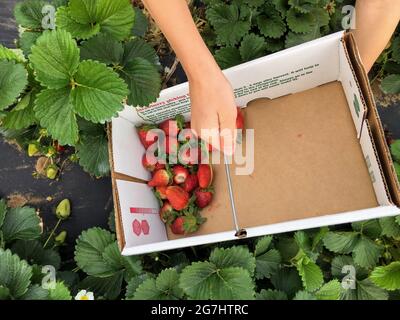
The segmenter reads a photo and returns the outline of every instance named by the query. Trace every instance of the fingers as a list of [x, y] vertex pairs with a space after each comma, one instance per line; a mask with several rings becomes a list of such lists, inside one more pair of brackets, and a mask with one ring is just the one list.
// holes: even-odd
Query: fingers
[[220, 145], [219, 127], [218, 114], [214, 113], [206, 118], [202, 118], [200, 122], [195, 121], [191, 123], [196, 135], [200, 137], [205, 142], [212, 145], [214, 148], [219, 149]]
[[224, 112], [219, 115], [220, 141], [220, 146], [222, 151], [227, 155], [233, 155], [234, 152], [237, 133], [236, 126], [236, 121], [237, 111], [235, 106], [232, 112]]

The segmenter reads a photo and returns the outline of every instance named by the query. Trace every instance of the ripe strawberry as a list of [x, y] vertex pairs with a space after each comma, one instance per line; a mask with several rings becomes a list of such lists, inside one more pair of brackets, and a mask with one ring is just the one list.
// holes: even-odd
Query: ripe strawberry
[[185, 182], [189, 174], [189, 173], [187, 169], [181, 165], [177, 165], [172, 168], [173, 175], [173, 179], [176, 184], [180, 184]]
[[182, 141], [195, 141], [196, 137], [195, 133], [189, 128], [185, 128], [187, 129], [182, 130], [179, 136], [179, 140]]
[[165, 223], [166, 223], [170, 220], [173, 209], [171, 205], [168, 201], [165, 201], [161, 209], [160, 210], [160, 219]]
[[182, 164], [187, 165], [193, 165], [198, 163], [198, 159], [199, 149], [197, 148], [193, 148], [191, 153], [191, 148], [187, 148], [185, 152], [181, 153], [180, 154], [180, 158], [179, 160]]
[[158, 128], [154, 125], [149, 124], [145, 124], [138, 127], [137, 126], [137, 130], [139, 137], [139, 138], [143, 146], [147, 149], [155, 142], [159, 139], [157, 138], [159, 137], [155, 136], [150, 139], [150, 135], [148, 138], [147, 135], [149, 130], [155, 129]]
[[171, 226], [171, 230], [174, 234], [178, 234], [181, 235], [187, 233], [191, 233], [197, 231], [199, 227], [197, 220], [197, 218], [193, 215], [186, 215], [188, 216], [183, 216], [177, 217], [174, 221]]
[[165, 164], [162, 164], [158, 162], [155, 164], [155, 170], [165, 169], [166, 168]]
[[176, 137], [181, 129], [183, 129], [184, 125], [184, 119], [182, 115], [177, 115], [174, 119], [170, 119], [163, 122], [159, 125], [160, 129], [164, 131], [167, 136], [169, 136]]
[[183, 188], [186, 192], [190, 193], [191, 192], [198, 186], [198, 179], [196, 174], [190, 174], [187, 178], [183, 184]]
[[196, 203], [199, 208], [204, 208], [209, 205], [212, 200], [213, 196], [213, 190], [210, 188], [206, 189], [197, 189], [195, 192], [196, 199]]
[[244, 129], [244, 116], [242, 110], [241, 112], [241, 108], [237, 107], [237, 111], [236, 128], [239, 129]]
[[54, 143], [54, 147], [58, 153], [63, 153], [66, 149], [66, 147], [59, 144], [58, 141], [55, 141]]
[[147, 220], [142, 220], [141, 225], [141, 229], [144, 235], [148, 235], [150, 230], [150, 227]]
[[178, 211], [185, 209], [188, 206], [189, 202], [189, 195], [185, 190], [178, 186], [168, 186], [166, 192], [167, 198], [173, 208]]
[[151, 156], [144, 153], [143, 157], [142, 158], [142, 164], [145, 169], [151, 172], [153, 172], [155, 169], [155, 163], [156, 159]]
[[166, 148], [165, 150], [166, 154], [177, 154], [178, 150], [178, 142], [176, 138], [177, 137], [168, 137], [167, 135], [165, 142], [166, 140]]
[[164, 200], [167, 199], [166, 192], [167, 187], [165, 186], [157, 186], [156, 189], [157, 194], [158, 194], [160, 199]]
[[199, 183], [199, 186], [202, 188], [208, 188], [212, 183], [213, 178], [213, 174], [212, 165], [210, 164], [199, 164], [197, 175]]
[[164, 169], [156, 170], [152, 178], [153, 179], [149, 181], [148, 184], [150, 187], [154, 187], [167, 186], [170, 182], [170, 175], [168, 171]]

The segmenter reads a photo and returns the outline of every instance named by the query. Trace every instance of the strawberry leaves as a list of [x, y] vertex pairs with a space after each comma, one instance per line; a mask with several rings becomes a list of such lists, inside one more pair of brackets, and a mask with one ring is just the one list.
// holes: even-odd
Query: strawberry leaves
[[5, 109], [16, 101], [16, 100], [25, 88], [27, 84], [27, 72], [23, 65], [19, 64], [14, 61], [0, 60], [0, 111]]

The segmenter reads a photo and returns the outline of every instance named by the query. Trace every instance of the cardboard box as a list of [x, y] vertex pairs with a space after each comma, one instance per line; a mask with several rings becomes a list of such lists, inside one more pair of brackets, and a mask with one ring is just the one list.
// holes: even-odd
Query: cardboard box
[[[147, 107], [136, 109], [127, 105], [109, 127], [109, 143], [118, 241], [123, 255], [133, 255], [197, 245], [351, 222], [400, 214], [399, 186], [371, 91], [352, 36], [340, 32], [223, 71], [234, 87], [237, 105], [244, 107], [246, 128], [253, 128], [255, 145], [254, 170], [251, 175], [235, 175], [239, 165], [230, 166], [236, 215], [232, 211], [224, 165], [214, 165], [214, 185], [216, 192], [212, 204], [201, 212], [208, 220], [197, 233], [187, 236], [172, 235], [160, 220], [158, 215], [159, 205], [146, 183], [151, 175], [141, 166], [141, 158], [145, 151], [138, 138], [135, 125], [145, 122], [159, 122], [182, 113], [190, 119], [190, 103], [187, 83], [163, 90], [157, 102]], [[132, 223], [141, 224], [145, 220], [150, 226], [150, 233], [137, 235], [133, 232]]]

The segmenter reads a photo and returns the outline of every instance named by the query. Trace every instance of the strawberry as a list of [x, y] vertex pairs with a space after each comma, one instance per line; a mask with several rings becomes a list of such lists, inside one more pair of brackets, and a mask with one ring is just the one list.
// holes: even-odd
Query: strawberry
[[198, 179], [200, 188], [207, 188], [212, 184], [213, 176], [213, 172], [211, 164], [199, 164], [199, 166], [197, 174]]
[[160, 210], [160, 219], [165, 223], [167, 223], [170, 219], [171, 215], [173, 211], [173, 209], [171, 205], [168, 201], [165, 201], [161, 209]]
[[155, 142], [158, 140], [158, 137], [156, 136], [149, 138], [151, 137], [147, 137], [148, 131], [157, 128], [155, 125], [148, 124], [144, 124], [139, 127], [137, 127], [137, 131], [139, 136], [139, 138], [143, 146], [147, 149]]
[[156, 191], [160, 199], [164, 200], [167, 199], [166, 192], [167, 187], [165, 186], [157, 186], [156, 189]]
[[241, 112], [241, 108], [237, 107], [237, 111], [236, 128], [239, 129], [244, 129], [244, 116], [242, 110]]
[[166, 148], [165, 150], [166, 154], [177, 154], [178, 150], [178, 142], [176, 138], [177, 137], [166, 137]]
[[197, 219], [194, 215], [187, 215], [185, 216], [181, 216], [176, 218], [172, 224], [171, 226], [171, 230], [174, 234], [178, 234], [180, 235], [197, 231], [199, 227]]
[[173, 208], [178, 211], [185, 209], [188, 206], [189, 202], [189, 194], [185, 190], [178, 186], [168, 186], [166, 192], [167, 198]]
[[173, 179], [176, 184], [180, 184], [185, 182], [189, 174], [189, 173], [187, 169], [181, 165], [177, 165], [172, 168], [173, 175]]
[[181, 153], [180, 154], [180, 162], [186, 165], [193, 165], [198, 163], [198, 156], [199, 152], [198, 148], [194, 148], [191, 154], [191, 148], [188, 148], [185, 152]]
[[179, 140], [182, 141], [195, 141], [196, 137], [195, 133], [189, 128], [185, 128], [187, 129], [182, 130], [179, 136]]
[[170, 174], [167, 170], [163, 169], [155, 171], [155, 172], [152, 178], [153, 179], [149, 181], [148, 184], [150, 187], [154, 187], [167, 186], [170, 182]]
[[170, 119], [163, 122], [159, 125], [160, 129], [164, 131], [167, 136], [169, 136], [176, 137], [181, 129], [183, 129], [184, 125], [184, 119], [182, 115], [177, 115], [174, 119]]
[[141, 223], [141, 231], [142, 231], [144, 235], [148, 235], [150, 230], [150, 227], [147, 220], [143, 220]]
[[154, 156], [147, 155], [145, 152], [142, 158], [142, 164], [145, 169], [151, 172], [153, 172], [155, 169], [155, 162], [156, 160], [152, 157]]
[[187, 192], [189, 193], [193, 191], [198, 185], [198, 179], [196, 174], [190, 174], [186, 179], [184, 183], [183, 184], [183, 189]]
[[63, 153], [66, 149], [66, 147], [61, 145], [60, 145], [58, 141], [55, 141], [54, 143], [54, 147], [58, 153]]
[[213, 196], [213, 190], [210, 188], [206, 189], [198, 189], [195, 191], [196, 201], [197, 206], [202, 209], [209, 205], [212, 200]]

